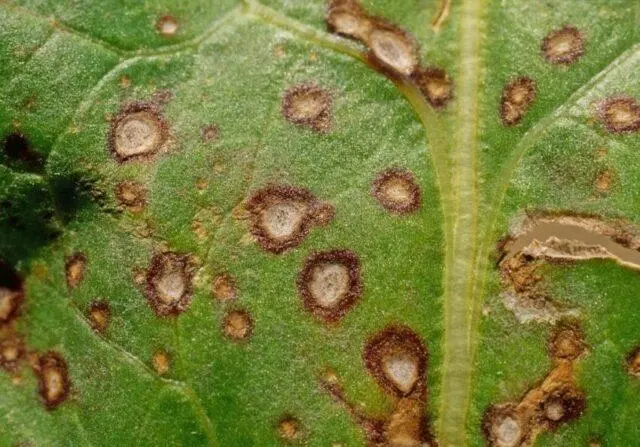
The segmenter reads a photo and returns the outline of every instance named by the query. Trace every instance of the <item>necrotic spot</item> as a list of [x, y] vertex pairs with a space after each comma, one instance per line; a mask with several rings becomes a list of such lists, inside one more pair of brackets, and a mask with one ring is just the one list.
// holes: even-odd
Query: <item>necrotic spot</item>
[[169, 15], [161, 16], [156, 23], [156, 28], [161, 35], [166, 37], [170, 37], [176, 34], [178, 30], [179, 26], [177, 20], [173, 16]]
[[220, 275], [216, 277], [213, 283], [212, 291], [214, 296], [218, 302], [226, 302], [234, 300], [237, 298], [237, 291], [235, 282], [234, 278], [230, 275], [225, 273]]
[[628, 373], [635, 377], [640, 378], [640, 346], [636, 347], [627, 357], [627, 369]]
[[191, 296], [193, 268], [187, 255], [171, 252], [167, 252], [154, 255], [146, 276], [147, 285], [146, 290], [147, 299], [157, 314], [163, 316], [182, 313], [187, 309], [191, 301]]
[[536, 97], [536, 84], [532, 79], [523, 76], [514, 79], [505, 85], [502, 93], [500, 113], [502, 122], [505, 126], [512, 126], [519, 123], [529, 109]]
[[17, 316], [20, 305], [24, 298], [24, 290], [22, 280], [16, 271], [11, 266], [0, 259], [0, 327], [11, 321]]
[[66, 258], [65, 266], [66, 278], [67, 283], [68, 287], [72, 289], [77, 287], [81, 283], [84, 278], [87, 264], [87, 257], [83, 253], [77, 252], [72, 255]]
[[640, 104], [636, 99], [631, 97], [622, 96], [607, 99], [601, 102], [598, 107], [597, 114], [598, 118], [609, 132], [619, 134], [638, 132], [640, 129]]
[[160, 375], [164, 375], [168, 373], [170, 368], [170, 358], [169, 354], [163, 351], [158, 351], [153, 354], [152, 361], [153, 366], [156, 372]]
[[567, 25], [560, 29], [552, 31], [543, 39], [542, 46], [542, 51], [545, 58], [548, 62], [555, 64], [570, 64], [578, 60], [584, 53], [584, 40], [579, 30], [575, 26]]
[[15, 372], [18, 368], [20, 362], [24, 357], [26, 351], [22, 340], [14, 336], [10, 336], [10, 337], [0, 341], [0, 367], [10, 372]]
[[345, 315], [356, 303], [362, 292], [362, 284], [360, 276], [360, 263], [356, 254], [347, 250], [334, 250], [314, 253], [308, 257], [298, 277], [297, 284], [305, 308], [315, 316], [327, 322], [335, 322]]
[[372, 28], [372, 22], [359, 3], [354, 0], [332, 0], [329, 4], [326, 17], [326, 21], [330, 30], [341, 35], [362, 41], [366, 41]]
[[36, 372], [39, 380], [39, 391], [42, 401], [48, 409], [54, 409], [64, 401], [68, 397], [70, 384], [68, 373], [67, 363], [60, 354], [53, 352], [47, 352], [39, 358]]
[[300, 437], [300, 423], [298, 419], [290, 415], [286, 415], [281, 417], [278, 423], [278, 433], [281, 438], [286, 441], [290, 442], [295, 440]]
[[232, 340], [239, 341], [246, 340], [252, 335], [253, 329], [253, 320], [247, 310], [235, 310], [226, 315], [223, 321], [222, 329], [225, 336]]
[[390, 168], [378, 174], [374, 180], [371, 193], [376, 200], [388, 211], [394, 214], [408, 214], [414, 212], [420, 207], [421, 195], [420, 189], [412, 173], [408, 170], [397, 168]]
[[251, 232], [258, 242], [265, 250], [275, 253], [279, 253], [295, 247], [301, 243], [314, 225], [326, 225], [333, 216], [331, 205], [317, 201], [316, 197], [305, 189], [284, 185], [270, 185], [254, 193], [247, 201], [245, 205], [246, 210], [250, 213], [252, 225]]
[[427, 351], [420, 337], [408, 327], [402, 326], [391, 326], [382, 330], [368, 341], [363, 354], [366, 367], [383, 389], [393, 395], [400, 397], [412, 395], [423, 399], [426, 390], [425, 378], [427, 366]]
[[168, 133], [168, 126], [154, 103], [137, 102], [127, 106], [112, 120], [108, 140], [109, 149], [116, 159], [121, 162], [133, 159], [141, 159], [149, 157], [158, 151], [166, 141]]
[[109, 325], [111, 317], [111, 312], [109, 304], [105, 301], [98, 301], [90, 304], [87, 311], [87, 315], [90, 323], [93, 329], [97, 332], [101, 333], [105, 332]]
[[522, 445], [528, 436], [528, 425], [524, 422], [513, 404], [509, 404], [502, 406], [491, 406], [485, 413], [483, 420], [483, 431], [487, 439], [489, 445], [495, 447], [513, 447]]
[[381, 68], [390, 70], [394, 74], [402, 76], [409, 76], [414, 73], [418, 66], [418, 50], [417, 45], [412, 37], [407, 33], [393, 25], [381, 21], [377, 21], [368, 38], [368, 43], [373, 61], [381, 66]]
[[438, 68], [432, 67], [418, 70], [414, 75], [413, 78], [427, 100], [434, 108], [442, 108], [450, 101], [453, 95], [453, 82], [445, 70]]
[[285, 91], [282, 99], [281, 110], [283, 117], [290, 122], [294, 124], [307, 127], [317, 132], [327, 132], [331, 126], [331, 117], [332, 99], [330, 94], [327, 90], [323, 89], [318, 86], [309, 84], [303, 84], [291, 88]]

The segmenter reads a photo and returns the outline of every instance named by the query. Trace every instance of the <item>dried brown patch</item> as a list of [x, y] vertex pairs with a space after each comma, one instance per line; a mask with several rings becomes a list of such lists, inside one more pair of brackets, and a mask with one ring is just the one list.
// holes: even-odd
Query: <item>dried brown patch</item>
[[627, 369], [628, 373], [635, 377], [640, 378], [640, 346], [637, 346], [627, 357]]
[[244, 310], [234, 310], [225, 316], [222, 327], [224, 335], [229, 338], [236, 341], [243, 341], [249, 339], [252, 334], [254, 325], [253, 320], [248, 311]]
[[18, 315], [20, 306], [24, 298], [25, 294], [22, 279], [18, 274], [11, 266], [0, 259], [0, 328], [14, 319]]
[[332, 98], [329, 91], [316, 85], [308, 84], [302, 84], [290, 88], [286, 90], [282, 98], [281, 109], [282, 116], [288, 121], [294, 124], [307, 127], [316, 132], [323, 133], [330, 130], [332, 122]]
[[372, 29], [372, 21], [358, 1], [354, 0], [332, 0], [329, 4], [326, 16], [326, 21], [330, 31], [351, 38], [362, 41], [366, 41]]
[[94, 331], [101, 333], [104, 333], [107, 329], [109, 325], [111, 318], [111, 311], [109, 303], [105, 301], [97, 301], [90, 304], [88, 308], [87, 313], [88, 319]]
[[37, 374], [39, 383], [39, 393], [42, 401], [47, 408], [51, 410], [55, 408], [68, 398], [70, 383], [67, 364], [63, 357], [58, 353], [50, 351], [44, 354], [39, 357], [35, 366], [35, 373]]
[[414, 212], [420, 207], [421, 201], [421, 190], [415, 179], [414, 175], [410, 171], [399, 168], [390, 168], [377, 175], [373, 182], [371, 193], [376, 200], [390, 213], [402, 215]]
[[148, 159], [160, 150], [167, 140], [168, 136], [168, 125], [156, 104], [149, 102], [135, 102], [124, 107], [115, 118], [111, 120], [110, 128], [107, 140], [107, 145], [110, 151], [119, 163], [127, 161]]
[[372, 62], [381, 69], [389, 74], [404, 77], [410, 77], [419, 67], [418, 45], [412, 35], [400, 28], [381, 19], [376, 19], [373, 27], [367, 38], [367, 44], [370, 50], [369, 56]]
[[322, 387], [332, 396], [335, 401], [344, 405], [351, 415], [362, 428], [366, 436], [369, 446], [387, 447], [392, 446], [438, 446], [431, 432], [429, 420], [426, 415], [426, 378], [427, 352], [419, 336], [409, 328], [402, 326], [390, 326], [377, 333], [367, 344], [363, 353], [365, 365], [381, 387], [388, 392], [394, 401], [394, 408], [386, 418], [371, 417], [364, 414], [360, 406], [354, 405], [347, 400], [338, 378], [334, 371], [328, 370], [320, 380]]
[[234, 300], [237, 298], [237, 294], [236, 281], [230, 274], [225, 273], [220, 275], [215, 278], [213, 283], [212, 290], [214, 296], [218, 302], [226, 302]]
[[500, 113], [503, 125], [508, 126], [512, 126], [518, 124], [522, 119], [529, 109], [536, 97], [536, 85], [535, 81], [527, 77], [523, 76], [514, 79], [507, 83], [504, 88], [502, 93]]
[[584, 53], [584, 38], [581, 32], [575, 27], [571, 25], [566, 25], [562, 28], [551, 32], [543, 39], [541, 49], [544, 56], [547, 61], [553, 64], [560, 64], [567, 65], [576, 62]]
[[176, 18], [170, 15], [164, 15], [157, 20], [156, 24], [156, 28], [159, 34], [166, 37], [170, 37], [175, 35], [178, 31], [179, 27], [179, 24]]
[[413, 395], [421, 396], [426, 392], [425, 378], [427, 367], [427, 351], [420, 337], [412, 330], [404, 326], [389, 326], [372, 337], [366, 345], [363, 355], [364, 361], [368, 371], [385, 391], [398, 397], [403, 397]]
[[317, 252], [308, 256], [297, 280], [297, 285], [304, 307], [316, 317], [328, 323], [335, 322], [342, 318], [356, 304], [362, 293], [362, 283], [360, 275], [360, 263], [356, 254], [348, 250], [332, 250], [330, 251]]
[[146, 275], [146, 288], [145, 292], [147, 299], [157, 315], [163, 316], [180, 314], [189, 307], [192, 297], [192, 281], [194, 266], [188, 255], [172, 252], [167, 252], [154, 255]]
[[77, 252], [66, 258], [65, 264], [66, 280], [67, 284], [70, 289], [76, 288], [81, 283], [85, 276], [87, 263], [88, 261], [85, 254]]
[[6, 371], [11, 372], [17, 371], [22, 360], [24, 359], [26, 352], [25, 346], [22, 340], [15, 335], [11, 334], [9, 337], [0, 341], [0, 367]]
[[170, 368], [170, 355], [163, 351], [158, 351], [153, 354], [152, 360], [152, 364], [157, 374], [161, 375], [165, 375], [169, 372]]
[[432, 67], [428, 67], [415, 72], [413, 78], [419, 88], [427, 100], [434, 108], [439, 109], [444, 107], [453, 97], [453, 81], [444, 69]]
[[289, 415], [283, 415], [278, 422], [278, 433], [281, 439], [287, 442], [291, 442], [296, 440], [301, 437], [301, 425], [299, 420], [293, 416]]
[[216, 141], [219, 137], [220, 132], [218, 127], [214, 124], [210, 124], [202, 128], [201, 132], [201, 136], [202, 140], [206, 143], [210, 143]]
[[273, 253], [280, 253], [298, 246], [306, 237], [314, 225], [326, 225], [333, 216], [332, 206], [327, 203], [318, 201], [316, 197], [306, 189], [285, 185], [270, 185], [255, 192], [246, 202], [244, 207], [248, 212], [251, 219], [251, 233], [258, 242], [264, 249]]
[[597, 111], [597, 116], [608, 132], [616, 134], [622, 134], [636, 132], [640, 131], [640, 103], [635, 98], [623, 96], [606, 99], [599, 104]]
[[574, 372], [574, 365], [584, 351], [583, 332], [576, 326], [564, 326], [556, 330], [549, 342], [549, 350], [554, 366], [541, 383], [531, 389], [517, 402], [491, 406], [485, 413], [483, 420], [483, 430], [489, 446], [504, 447], [511, 447], [527, 445], [533, 445], [538, 434], [545, 431], [552, 431], [564, 424], [581, 416], [586, 407], [585, 394], [576, 387]]
[[115, 194], [119, 205], [133, 212], [139, 212], [144, 209], [147, 203], [147, 191], [143, 184], [133, 181], [128, 180], [119, 183], [116, 187]]

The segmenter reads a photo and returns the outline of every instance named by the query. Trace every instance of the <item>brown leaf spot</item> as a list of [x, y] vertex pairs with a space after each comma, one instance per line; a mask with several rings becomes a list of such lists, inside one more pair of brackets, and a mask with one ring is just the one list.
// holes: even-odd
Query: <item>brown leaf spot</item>
[[11, 266], [0, 259], [0, 327], [1, 327], [13, 320], [17, 315], [21, 304], [24, 298], [24, 293], [23, 282], [19, 275]]
[[310, 84], [302, 84], [290, 88], [285, 92], [282, 98], [281, 109], [281, 113], [286, 120], [294, 124], [307, 127], [316, 132], [323, 133], [329, 131], [331, 127], [332, 111], [332, 98], [329, 91], [318, 86]]
[[358, 1], [354, 0], [331, 0], [326, 15], [326, 21], [330, 31], [348, 37], [362, 41], [367, 40], [372, 28], [372, 22]]
[[178, 22], [174, 16], [168, 15], [164, 15], [157, 20], [156, 24], [156, 28], [159, 33], [163, 36], [168, 37], [174, 36], [178, 32], [179, 26]]
[[601, 194], [605, 194], [609, 191], [614, 180], [614, 175], [612, 171], [607, 169], [598, 173], [597, 177], [596, 177], [594, 186], [597, 192]]
[[508, 126], [512, 126], [519, 123], [529, 109], [536, 96], [536, 86], [535, 81], [527, 77], [519, 77], [512, 80], [505, 85], [502, 93], [500, 113], [503, 125]]
[[15, 372], [18, 368], [20, 363], [24, 357], [26, 352], [24, 344], [18, 337], [12, 335], [0, 342], [0, 367], [9, 372]]
[[420, 207], [421, 197], [421, 192], [420, 188], [411, 172], [407, 170], [399, 168], [390, 168], [377, 175], [373, 183], [371, 194], [390, 213], [402, 215], [414, 212]]
[[394, 396], [401, 397], [413, 395], [422, 397], [426, 391], [425, 378], [427, 367], [427, 351], [420, 337], [412, 330], [405, 326], [389, 326], [378, 333], [367, 342], [363, 356], [366, 368], [384, 390]]
[[155, 104], [150, 102], [135, 102], [124, 107], [115, 118], [111, 120], [107, 143], [109, 149], [118, 162], [123, 162], [138, 159], [147, 159], [160, 150], [168, 137], [168, 125]]
[[94, 331], [101, 333], [105, 332], [109, 325], [111, 317], [111, 311], [109, 303], [105, 301], [97, 301], [90, 304], [87, 311], [87, 315], [90, 323]]
[[152, 362], [154, 369], [158, 375], [164, 375], [168, 373], [170, 368], [170, 358], [169, 354], [163, 351], [158, 351], [153, 354]]
[[304, 240], [314, 225], [327, 224], [333, 216], [331, 205], [318, 201], [315, 196], [306, 189], [284, 185], [270, 185], [256, 192], [245, 202], [245, 208], [250, 214], [252, 227], [251, 232], [260, 245], [266, 250], [275, 253], [280, 253], [297, 246]]
[[202, 140], [206, 143], [210, 143], [216, 141], [219, 136], [219, 128], [215, 124], [211, 124], [202, 128], [201, 132], [201, 136]]
[[562, 64], [567, 65], [576, 62], [584, 53], [584, 39], [580, 31], [575, 27], [571, 25], [566, 25], [562, 28], [550, 32], [543, 40], [541, 49], [546, 60], [553, 64]]
[[530, 425], [521, 416], [513, 404], [505, 404], [507, 405], [495, 406], [490, 407], [483, 417], [483, 431], [491, 447], [513, 447], [525, 445], [530, 435]]
[[338, 321], [356, 304], [362, 293], [362, 283], [360, 275], [360, 263], [356, 254], [348, 250], [333, 250], [329, 251], [317, 252], [308, 256], [297, 280], [297, 286], [305, 308], [315, 316], [328, 323]]
[[235, 310], [226, 315], [223, 321], [223, 332], [226, 337], [236, 341], [242, 341], [247, 339], [252, 335], [253, 329], [253, 320], [247, 310]]
[[224, 273], [216, 277], [213, 283], [212, 292], [217, 301], [221, 303], [231, 301], [237, 299], [237, 291], [235, 281], [231, 275]]
[[68, 397], [70, 385], [67, 363], [59, 353], [50, 351], [39, 357], [35, 371], [38, 377], [41, 400], [48, 409], [54, 409], [64, 401]]
[[414, 73], [413, 78], [427, 100], [434, 108], [438, 109], [442, 108], [450, 101], [453, 96], [453, 82], [445, 70], [433, 67], [420, 69]]
[[636, 132], [640, 131], [640, 104], [635, 98], [622, 96], [620, 97], [613, 97], [605, 100], [600, 103], [597, 110], [597, 116], [609, 133], [622, 134]]
[[66, 276], [66, 280], [67, 284], [70, 289], [76, 288], [83, 280], [85, 275], [87, 263], [87, 257], [83, 253], [77, 252], [72, 255], [66, 258], [65, 267]]
[[419, 62], [418, 51], [418, 46], [414, 38], [410, 34], [396, 26], [381, 20], [376, 20], [375, 24], [368, 37], [367, 43], [369, 47], [372, 61], [381, 68], [388, 71], [392, 74], [404, 77], [412, 75], [418, 67]]
[[146, 275], [146, 298], [158, 316], [176, 315], [182, 313], [189, 307], [192, 296], [192, 288], [193, 266], [187, 255], [174, 252], [167, 252], [154, 255]]
[[300, 423], [298, 419], [290, 415], [286, 415], [281, 417], [278, 423], [278, 433], [281, 438], [286, 442], [290, 442], [294, 441], [300, 437]]
[[635, 377], [640, 378], [640, 346], [637, 346], [627, 357], [627, 369], [628, 373]]

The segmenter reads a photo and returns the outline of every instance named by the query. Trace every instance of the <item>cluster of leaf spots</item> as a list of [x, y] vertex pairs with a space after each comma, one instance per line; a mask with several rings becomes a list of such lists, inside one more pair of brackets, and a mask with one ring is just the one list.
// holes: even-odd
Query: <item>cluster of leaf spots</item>
[[411, 329], [405, 326], [387, 326], [371, 337], [364, 348], [363, 359], [366, 368], [381, 389], [394, 400], [394, 408], [391, 414], [384, 418], [368, 416], [358, 407], [347, 400], [339, 379], [335, 372], [328, 370], [321, 379], [321, 384], [337, 403], [342, 404], [364, 431], [370, 446], [436, 446], [437, 442], [432, 435], [429, 421], [426, 414], [427, 396], [427, 386], [426, 382], [428, 355], [425, 345], [419, 336]]
[[309, 191], [303, 188], [287, 185], [269, 185], [257, 191], [246, 201], [245, 206], [251, 217], [251, 233], [261, 246], [267, 251], [278, 254], [298, 246], [307, 236], [313, 227], [319, 225], [327, 225], [333, 218], [334, 211], [332, 205], [320, 201]]
[[493, 447], [513, 447], [533, 444], [539, 432], [556, 430], [560, 426], [581, 416], [586, 407], [586, 399], [584, 393], [577, 388], [575, 377], [575, 362], [587, 353], [583, 332], [574, 324], [564, 323], [557, 326], [549, 344], [548, 348], [554, 367], [539, 385], [531, 389], [518, 401], [491, 406], [484, 415], [483, 428], [488, 444]]
[[68, 398], [70, 391], [70, 382], [67, 364], [62, 355], [54, 351], [48, 351], [42, 354], [28, 350], [18, 329], [17, 320], [20, 315], [20, 308], [25, 295], [24, 287], [22, 279], [14, 269], [0, 260], [0, 367], [9, 373], [14, 374], [18, 384], [20, 381], [19, 372], [26, 360], [38, 379], [38, 391], [42, 402], [47, 409], [54, 409]]
[[424, 67], [420, 65], [419, 46], [415, 39], [410, 33], [382, 18], [370, 15], [357, 0], [331, 0], [325, 17], [330, 30], [341, 35], [358, 40], [367, 46], [369, 50], [368, 54], [371, 64], [385, 74], [393, 78], [415, 83], [422, 92], [429, 103], [435, 108], [443, 108], [453, 96], [453, 83], [450, 77], [441, 67]]

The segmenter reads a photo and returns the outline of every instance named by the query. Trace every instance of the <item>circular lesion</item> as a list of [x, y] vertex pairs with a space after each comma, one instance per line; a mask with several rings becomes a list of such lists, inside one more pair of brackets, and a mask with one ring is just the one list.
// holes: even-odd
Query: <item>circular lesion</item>
[[396, 167], [392, 167], [381, 172], [377, 175], [373, 182], [371, 193], [372, 195], [384, 209], [393, 214], [404, 215], [412, 213], [419, 209], [421, 202], [421, 190], [413, 174], [409, 170]]

